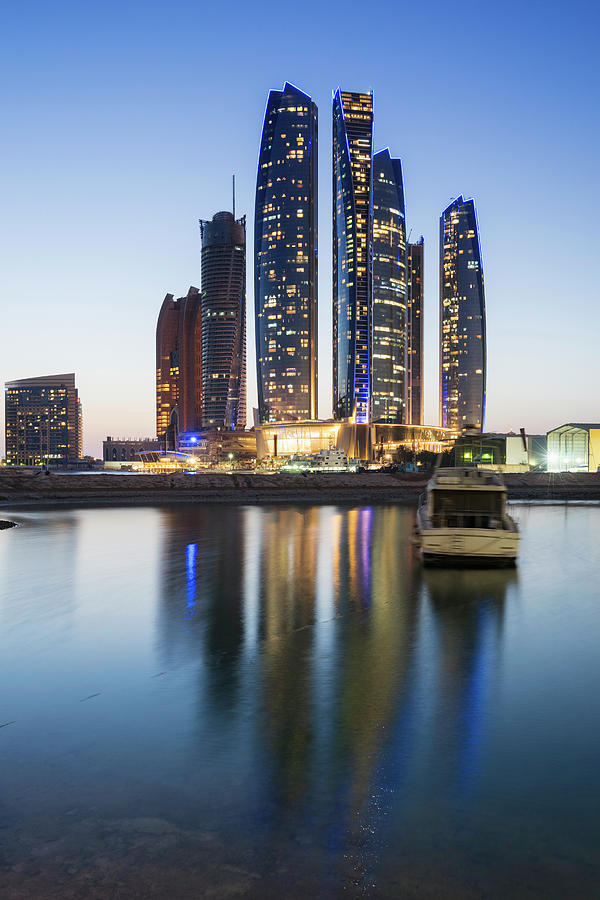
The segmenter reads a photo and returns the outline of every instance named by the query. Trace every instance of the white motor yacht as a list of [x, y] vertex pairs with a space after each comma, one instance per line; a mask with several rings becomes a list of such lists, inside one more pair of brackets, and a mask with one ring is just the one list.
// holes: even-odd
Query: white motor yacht
[[423, 563], [427, 565], [477, 565], [514, 566], [517, 558], [519, 539], [518, 527], [506, 510], [506, 488], [499, 474], [493, 470], [463, 467], [438, 469], [428, 483], [425, 495], [420, 499], [415, 530], [415, 542], [419, 548]]

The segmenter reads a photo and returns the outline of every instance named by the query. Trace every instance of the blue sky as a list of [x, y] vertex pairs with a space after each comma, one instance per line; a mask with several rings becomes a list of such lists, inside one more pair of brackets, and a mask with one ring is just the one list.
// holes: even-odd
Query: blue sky
[[[374, 91], [376, 149], [386, 146], [403, 161], [408, 224], [413, 236], [425, 235], [426, 421], [438, 422], [438, 219], [443, 208], [457, 195], [474, 196], [478, 210], [486, 284], [488, 339], [487, 429], [543, 431], [566, 421], [600, 421], [596, 354], [600, 336], [600, 254], [597, 249], [600, 138], [597, 42], [600, 14], [594, 3], [411, 3], [339, 4], [142, 2], [38, 3], [25, 1], [4, 8], [0, 49], [3, 139], [0, 144], [2, 221], [0, 225], [1, 380], [75, 370], [83, 406], [85, 451], [99, 455], [103, 436], [151, 436], [154, 432], [154, 337], [156, 317], [165, 292], [183, 295], [191, 284], [200, 286], [200, 241], [197, 221], [231, 205], [231, 172], [237, 174], [237, 212], [247, 214], [251, 238], [256, 160], [267, 92], [289, 80], [310, 94], [319, 106], [319, 321], [320, 415], [331, 412], [331, 93], [334, 88]], [[249, 408], [256, 402], [254, 336], [249, 314], [248, 350]], [[248, 305], [252, 309], [252, 251], [248, 247]]]

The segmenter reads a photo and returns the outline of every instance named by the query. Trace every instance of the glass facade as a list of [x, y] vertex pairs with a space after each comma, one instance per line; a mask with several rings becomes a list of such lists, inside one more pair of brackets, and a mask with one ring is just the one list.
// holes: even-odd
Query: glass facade
[[211, 221], [201, 220], [202, 254], [201, 345], [202, 427], [230, 430], [244, 429], [246, 423], [246, 217], [236, 220], [231, 212], [217, 212]]
[[423, 315], [424, 239], [422, 236], [418, 242], [408, 244], [407, 251], [408, 296], [407, 311], [407, 421], [412, 424], [423, 424]]
[[257, 178], [255, 213], [255, 295], [257, 378], [260, 422], [291, 421], [317, 417], [317, 171], [318, 115], [315, 103], [296, 87], [286, 82], [283, 91], [271, 91], [268, 99], [261, 140]]
[[351, 93], [338, 90], [333, 99], [333, 380], [333, 412], [336, 419], [352, 419], [358, 423], [368, 423], [370, 416], [371, 336], [371, 287], [370, 230], [372, 171], [373, 93]]
[[458, 431], [471, 427], [482, 431], [485, 417], [486, 345], [484, 284], [480, 244], [474, 202], [459, 196], [443, 213], [440, 220], [440, 423], [443, 427]]
[[371, 272], [372, 276], [371, 419], [374, 423], [406, 423], [407, 284], [406, 279], [406, 237], [404, 196], [401, 161], [391, 157], [386, 148], [373, 156]]
[[82, 458], [82, 413], [74, 373], [50, 376], [45, 376], [9, 382], [5, 386], [5, 417], [6, 461], [8, 465], [21, 465], [34, 466], [66, 464], [68, 460]]
[[201, 427], [202, 395], [201, 372], [201, 299], [199, 289], [190, 286], [187, 296], [174, 301], [173, 294], [166, 294], [158, 318], [156, 336], [156, 411], [157, 436], [167, 441], [168, 448], [176, 449], [177, 434], [181, 431], [194, 431]]
[[374, 447], [383, 454], [394, 452], [401, 448], [417, 453], [422, 451], [439, 452], [452, 446], [451, 435], [442, 428], [381, 423], [370, 425], [329, 420], [266, 425], [255, 428], [257, 458], [261, 460], [267, 457], [277, 458], [300, 454], [312, 454], [332, 448], [343, 450], [349, 458], [372, 459]]

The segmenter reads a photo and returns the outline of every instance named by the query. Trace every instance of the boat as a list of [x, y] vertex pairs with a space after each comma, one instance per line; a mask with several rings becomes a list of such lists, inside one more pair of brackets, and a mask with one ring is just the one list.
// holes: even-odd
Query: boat
[[296, 454], [281, 466], [280, 472], [353, 472], [358, 470], [358, 460], [348, 458], [343, 450], [330, 448], [326, 450], [320, 450], [319, 453], [306, 455]]
[[438, 468], [427, 485], [426, 492], [420, 498], [415, 527], [415, 542], [425, 565], [500, 566], [515, 566], [519, 542], [518, 526], [506, 510], [507, 491], [499, 473], [491, 469], [462, 467], [458, 468]]

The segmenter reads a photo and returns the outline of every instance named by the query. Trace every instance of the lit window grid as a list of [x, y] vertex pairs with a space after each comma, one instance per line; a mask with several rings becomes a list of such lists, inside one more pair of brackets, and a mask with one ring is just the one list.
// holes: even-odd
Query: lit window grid
[[50, 377], [7, 383], [5, 393], [5, 431], [7, 464], [39, 466], [49, 463], [78, 458], [82, 456], [82, 420], [81, 407], [73, 376], [69, 376], [69, 384], [52, 383]]
[[483, 277], [479, 239], [473, 201], [464, 201], [461, 196], [441, 217], [440, 228], [440, 423], [457, 431], [468, 425], [483, 429], [485, 414], [485, 309]]
[[[260, 415], [262, 421], [316, 417], [316, 291], [317, 279], [316, 240], [316, 155], [317, 115], [316, 106], [305, 95], [301, 104], [281, 104], [274, 110], [268, 110], [273, 97], [281, 97], [280, 92], [272, 92], [265, 119], [258, 170], [255, 230], [255, 285], [257, 364]], [[294, 128], [305, 132], [295, 139], [307, 147], [307, 153], [300, 157], [288, 153], [288, 139]], [[296, 376], [290, 380], [283, 371], [291, 355], [296, 359]], [[274, 166], [280, 173], [275, 180], [262, 177], [261, 172]]]
[[403, 184], [400, 160], [392, 160], [388, 150], [375, 154], [373, 162], [372, 272], [372, 384], [371, 409], [373, 422], [401, 424], [406, 421], [407, 291], [406, 278], [406, 251]]
[[333, 172], [335, 204], [334, 215], [333, 265], [334, 305], [333, 315], [334, 329], [333, 398], [334, 415], [338, 418], [351, 418], [358, 422], [368, 422], [370, 417], [370, 330], [370, 252], [369, 225], [373, 115], [371, 94], [354, 94], [338, 91], [334, 98], [333, 131]]

